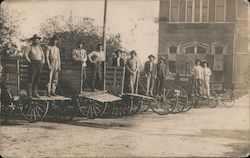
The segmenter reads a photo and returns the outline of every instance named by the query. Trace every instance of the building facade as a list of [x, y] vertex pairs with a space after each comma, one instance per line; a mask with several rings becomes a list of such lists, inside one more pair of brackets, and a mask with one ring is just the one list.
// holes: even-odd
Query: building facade
[[168, 58], [171, 72], [181, 74], [189, 74], [195, 60], [200, 59], [209, 63], [209, 67], [213, 70], [212, 81], [222, 87], [238, 89], [246, 88], [248, 81], [249, 64], [248, 41], [248, 2], [244, 0], [160, 0], [159, 27], [159, 49], [158, 56], [164, 56]]

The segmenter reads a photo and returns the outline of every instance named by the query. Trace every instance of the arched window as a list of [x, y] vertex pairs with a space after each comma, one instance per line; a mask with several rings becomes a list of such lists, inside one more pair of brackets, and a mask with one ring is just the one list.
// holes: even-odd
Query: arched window
[[224, 47], [220, 45], [216, 46], [215, 47], [215, 54], [223, 54]]
[[172, 54], [177, 54], [178, 47], [179, 46], [173, 45], [169, 47], [169, 53]]
[[188, 46], [190, 47], [186, 47], [185, 50], [185, 54], [194, 54], [195, 52], [195, 46]]
[[207, 49], [205, 47], [201, 46], [197, 46], [197, 54], [206, 54], [207, 53]]

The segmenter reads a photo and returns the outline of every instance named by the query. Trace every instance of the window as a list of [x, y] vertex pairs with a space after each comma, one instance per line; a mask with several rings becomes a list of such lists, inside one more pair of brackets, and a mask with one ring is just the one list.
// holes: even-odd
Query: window
[[207, 54], [208, 46], [205, 44], [194, 42], [190, 43], [192, 44], [185, 44], [188, 46], [183, 46], [184, 48], [184, 53], [187, 54]]
[[169, 47], [169, 53], [174, 54], [178, 53], [177, 52], [178, 46], [174, 45], [173, 45]]
[[178, 0], [172, 0], [171, 3], [171, 22], [178, 22], [178, 2], [179, 4]]
[[225, 16], [225, 0], [216, 0], [216, 22], [224, 22]]
[[197, 46], [197, 54], [206, 54], [207, 52], [206, 53], [206, 48], [205, 48], [201, 46]]
[[215, 49], [215, 54], [223, 54], [223, 51], [224, 47], [222, 46], [216, 46]]
[[200, 20], [200, 4], [201, 0], [195, 0], [195, 8], [194, 12], [195, 10], [194, 15], [194, 20], [195, 22], [199, 22]]
[[187, 14], [186, 12], [187, 16], [186, 14], [187, 18], [186, 21], [188, 22], [192, 22], [193, 20], [193, 5], [192, 0], [187, 0]]
[[245, 0], [237, 0], [237, 18], [243, 19], [247, 19], [248, 15], [247, 12], [248, 14], [248, 2]]
[[212, 72], [214, 73], [214, 81], [223, 81], [223, 72], [221, 71], [216, 71]]
[[174, 61], [169, 61], [169, 71], [172, 73], [176, 73], [176, 62]]
[[202, 20], [200, 21], [207, 22], [208, 20], [208, 5], [209, 1], [207, 0], [202, 0]]
[[186, 54], [194, 54], [195, 52], [195, 47], [194, 46], [190, 46], [186, 48], [185, 51]]
[[179, 0], [180, 5], [178, 6], [180, 7], [179, 12], [179, 21], [181, 22], [185, 22], [185, 18], [186, 8], [186, 0]]

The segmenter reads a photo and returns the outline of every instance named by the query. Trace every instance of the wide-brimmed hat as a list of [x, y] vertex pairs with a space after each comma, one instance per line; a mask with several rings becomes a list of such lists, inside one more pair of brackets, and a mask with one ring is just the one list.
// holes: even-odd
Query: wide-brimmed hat
[[163, 56], [162, 55], [159, 59], [165, 60], [165, 57]]
[[55, 34], [54, 36], [50, 38], [51, 41], [58, 40], [58, 38]]
[[78, 45], [82, 44], [85, 45], [85, 42], [82, 40], [78, 40], [76, 44]]
[[130, 53], [130, 55], [135, 54], [133, 55], [137, 56], [137, 54], [135, 50], [132, 50]]
[[155, 56], [151, 54], [147, 57], [150, 58], [151, 58], [151, 57], [155, 59]]
[[122, 50], [118, 49], [116, 50], [115, 51], [116, 56], [119, 52], [122, 53]]
[[40, 40], [42, 38], [36, 34], [34, 34], [33, 37], [30, 38], [30, 40], [33, 40], [31, 41], [38, 39]]
[[207, 61], [203, 61], [202, 64], [203, 65], [206, 63], [208, 66], [208, 62]]

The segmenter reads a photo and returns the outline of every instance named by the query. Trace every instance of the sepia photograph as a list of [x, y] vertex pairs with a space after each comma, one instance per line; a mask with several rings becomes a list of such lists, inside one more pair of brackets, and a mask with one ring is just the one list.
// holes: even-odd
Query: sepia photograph
[[83, 157], [250, 157], [250, 43], [249, 38], [250, 4], [249, 0], [3, 0], [0, 6], [0, 151], [0, 157], [6, 158]]

